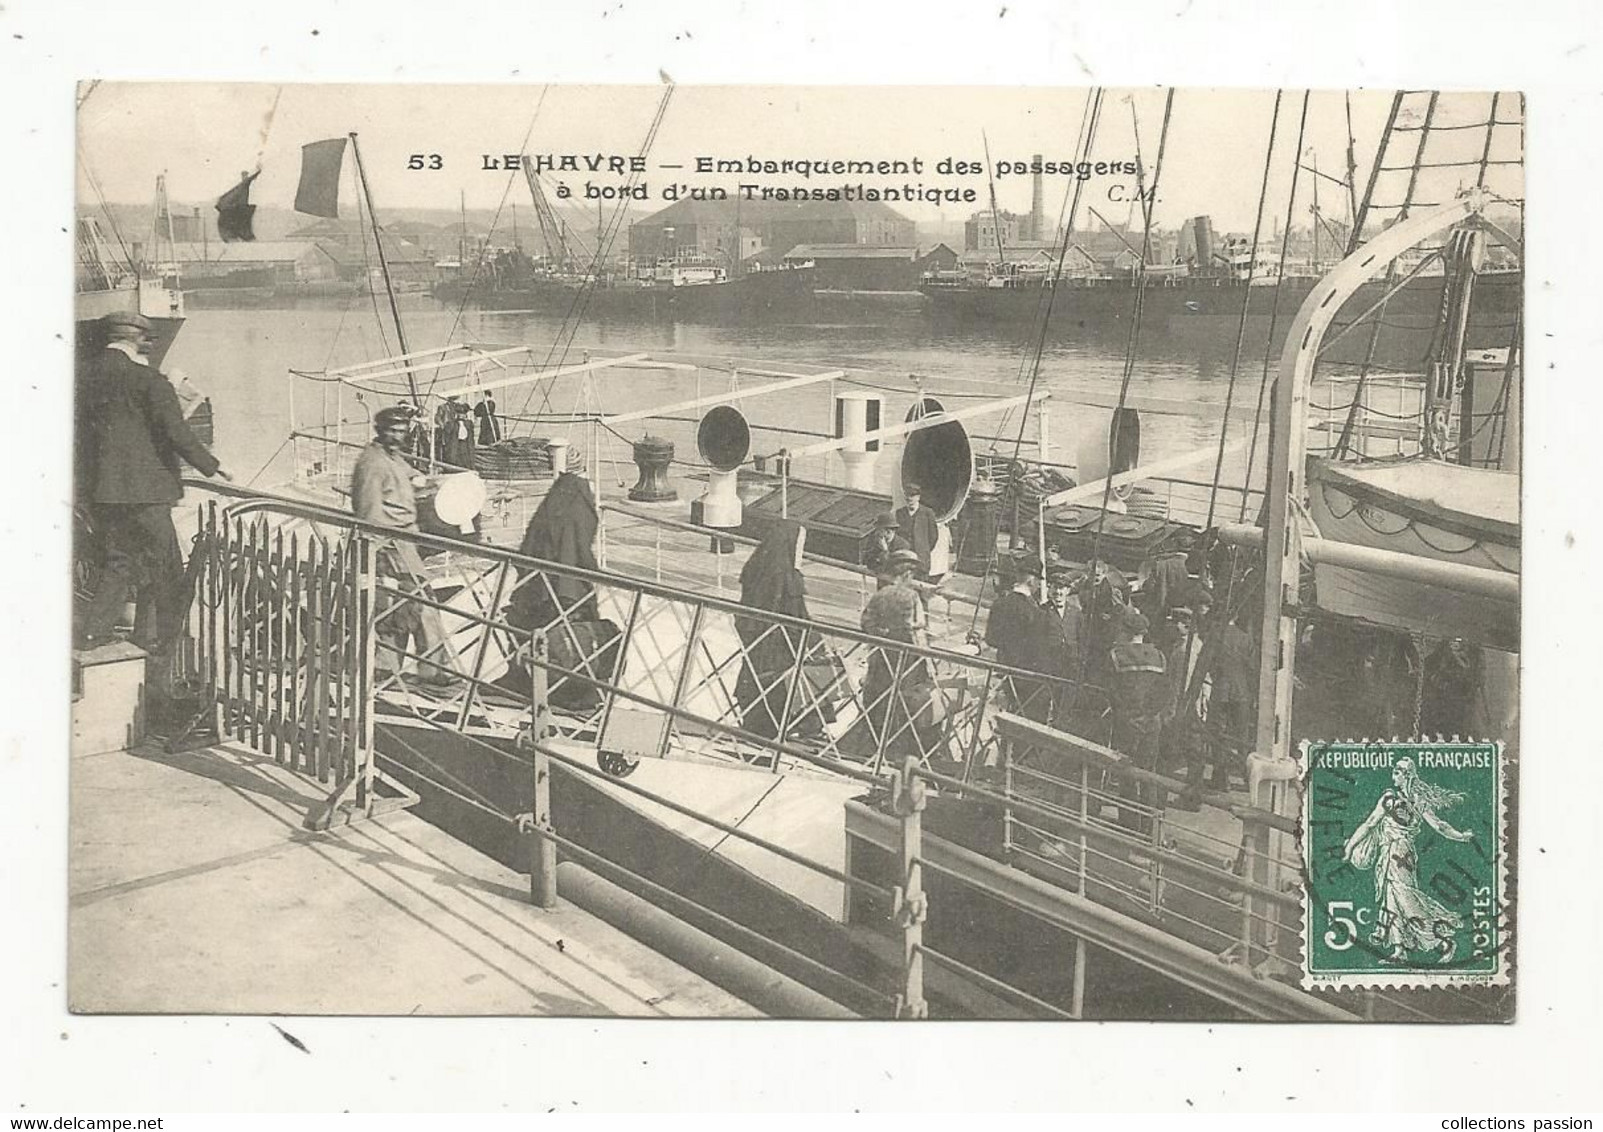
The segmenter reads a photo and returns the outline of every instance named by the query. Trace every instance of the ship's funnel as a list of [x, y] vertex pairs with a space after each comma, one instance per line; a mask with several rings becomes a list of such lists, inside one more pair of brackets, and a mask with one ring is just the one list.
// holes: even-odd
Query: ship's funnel
[[747, 420], [738, 409], [726, 405], [713, 407], [701, 419], [697, 433], [698, 452], [709, 467], [707, 492], [701, 498], [702, 521], [705, 526], [722, 529], [738, 528], [742, 524], [743, 510], [737, 491], [738, 468], [746, 460], [750, 450], [751, 433]]
[[[910, 433], [904, 447], [901, 465], [901, 484], [917, 483], [921, 486], [923, 504], [931, 510], [938, 522], [946, 523], [958, 514], [966, 499], [973, 480], [973, 452], [966, 429], [959, 421], [950, 421]], [[919, 399], [905, 418], [910, 422], [944, 410], [942, 405], [931, 397]]]
[[[879, 393], [854, 391], [837, 395], [835, 399], [835, 434], [837, 438], [852, 439], [880, 429], [882, 420], [883, 400]], [[847, 488], [865, 491], [873, 491], [880, 440], [857, 440], [841, 450]]]
[[1197, 267], [1205, 269], [1213, 266], [1214, 244], [1213, 230], [1210, 216], [1204, 215], [1193, 218], [1195, 259]]

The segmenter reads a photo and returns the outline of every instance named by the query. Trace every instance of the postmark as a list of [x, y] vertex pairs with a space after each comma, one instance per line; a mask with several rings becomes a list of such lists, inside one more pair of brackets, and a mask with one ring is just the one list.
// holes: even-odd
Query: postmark
[[1504, 750], [1500, 742], [1305, 742], [1302, 747], [1304, 774], [1302, 837], [1305, 862], [1303, 980], [1304, 988], [1399, 988], [1450, 985], [1503, 985], [1509, 981], [1510, 918], [1506, 913], [1506, 826]]

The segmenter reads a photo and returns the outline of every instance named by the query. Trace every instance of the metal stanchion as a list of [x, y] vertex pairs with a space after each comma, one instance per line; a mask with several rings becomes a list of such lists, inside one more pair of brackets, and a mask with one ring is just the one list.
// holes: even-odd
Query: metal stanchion
[[532, 749], [534, 773], [534, 811], [524, 830], [530, 838], [531, 900], [539, 907], [549, 909], [557, 907], [557, 845], [548, 835], [554, 834], [550, 802], [550, 759], [541, 749], [551, 731], [547, 686], [548, 645], [546, 635], [538, 631], [531, 642], [531, 717], [529, 739]]
[[922, 884], [922, 812], [925, 806], [925, 787], [915, 775], [919, 765], [917, 757], [911, 755], [905, 758], [899, 771], [893, 773], [893, 811], [901, 820], [900, 856], [902, 883], [893, 889], [892, 916], [903, 935], [903, 988], [896, 998], [895, 1010], [897, 1019], [922, 1019], [928, 1017], [928, 1003], [924, 1000], [922, 934], [927, 912], [927, 903]]

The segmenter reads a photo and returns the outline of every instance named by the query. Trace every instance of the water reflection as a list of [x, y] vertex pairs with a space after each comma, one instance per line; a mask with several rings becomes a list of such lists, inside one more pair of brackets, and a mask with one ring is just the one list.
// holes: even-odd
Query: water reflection
[[[807, 319], [776, 318], [728, 326], [608, 319], [585, 322], [575, 333], [558, 318], [538, 313], [462, 309], [411, 296], [402, 307], [412, 351], [466, 339], [492, 343], [547, 345], [553, 362], [576, 362], [586, 349], [664, 351], [747, 359], [747, 364], [783, 367], [785, 362], [837, 366], [869, 379], [891, 381], [905, 388], [911, 375], [937, 388], [946, 381], [985, 381], [1025, 389], [1039, 350], [1041, 386], [1060, 395], [1053, 412], [1057, 429], [1074, 427], [1074, 392], [1117, 393], [1124, 370], [1129, 330], [1116, 326], [1070, 338], [1039, 339], [1028, 326], [951, 326], [904, 302], [822, 303]], [[307, 302], [291, 306], [193, 310], [172, 351], [168, 364], [184, 368], [214, 396], [220, 455], [249, 475], [275, 455], [291, 426], [287, 376], [290, 368], [316, 371], [369, 361], [399, 351], [387, 313], [366, 296], [347, 304]], [[1224, 333], [1173, 333], [1164, 324], [1142, 327], [1131, 382], [1132, 392], [1186, 402], [1224, 400], [1235, 353], [1235, 327]], [[626, 377], [599, 375], [593, 387], [601, 409], [619, 412], [698, 392], [683, 375], [655, 374], [646, 382], [637, 370]], [[1143, 423], [1144, 455], [1154, 459], [1218, 441], [1218, 422], [1174, 415], [1153, 416]], [[831, 430], [830, 405], [815, 389], [764, 400], [752, 416], [805, 429]], [[1264, 332], [1243, 339], [1238, 397], [1253, 403], [1264, 368]], [[1018, 417], [977, 423], [974, 432], [1014, 436]], [[533, 411], [521, 390], [507, 390], [500, 399], [503, 412]], [[653, 425], [689, 452], [695, 451], [687, 429]], [[302, 387], [296, 414], [303, 425], [320, 413]], [[904, 412], [910, 394], [888, 396], [887, 414]], [[365, 420], [372, 406], [349, 401], [346, 416]], [[288, 469], [275, 467], [256, 482], [271, 483]], [[572, 393], [553, 399], [557, 410], [568, 411]]]

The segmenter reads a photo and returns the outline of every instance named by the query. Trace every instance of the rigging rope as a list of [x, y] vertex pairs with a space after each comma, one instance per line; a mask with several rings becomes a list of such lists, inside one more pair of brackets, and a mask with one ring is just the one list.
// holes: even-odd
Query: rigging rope
[[[464, 313], [484, 268], [484, 256], [476, 256], [473, 274], [458, 303], [451, 326], [444, 340], [444, 345], [450, 345], [460, 327]], [[521, 165], [508, 171], [508, 179], [491, 220], [486, 240], [494, 235], [518, 174], [522, 172]], [[518, 151], [520, 158], [527, 152], [528, 145], [550, 87], [547, 83], [541, 90]], [[424, 397], [431, 396], [440, 378], [443, 363], [436, 366]], [[462, 253], [466, 252], [465, 238]], [[458, 271], [463, 266], [459, 263]]]
[[[1242, 309], [1238, 324], [1225, 402], [1204, 530], [1213, 527], [1229, 428], [1230, 414], [1233, 406], [1249, 311], [1251, 306], [1252, 284], [1257, 266], [1257, 255], [1272, 163], [1283, 91], [1277, 90], [1275, 94], [1250, 251], [1246, 284], [1243, 294]], [[1300, 150], [1295, 159], [1300, 162]]]
[[[1262, 423], [1264, 402], [1270, 385], [1270, 372], [1279, 312], [1281, 288], [1276, 287], [1271, 306], [1270, 326], [1265, 345], [1259, 389], [1254, 413], [1252, 430], [1243, 482], [1244, 487], [1250, 489], [1252, 473]], [[1283, 277], [1288, 254], [1296, 192], [1302, 163], [1298, 160], [1293, 163], [1291, 187], [1288, 193], [1285, 228], [1276, 272]], [[1297, 154], [1302, 153], [1310, 92], [1305, 90], [1298, 131]], [[1237, 521], [1244, 521], [1248, 496], [1243, 492]]]
[[[391, 352], [382, 314], [378, 305], [376, 291], [373, 287], [371, 258], [369, 257], [367, 245], [367, 228], [361, 221], [363, 210], [363, 195], [360, 190], [360, 185], [357, 181], [359, 174], [353, 162], [352, 167], [353, 181], [356, 185], [357, 223], [364, 263], [364, 273], [363, 286], [366, 290], [370, 299], [384, 355], [389, 356]], [[378, 240], [376, 219], [369, 214], [369, 221], [375, 228], [375, 240]]]
[[[1153, 210], [1147, 207], [1144, 211], [1142, 253], [1135, 280], [1133, 312], [1127, 341], [1119, 395], [1113, 419], [1116, 429], [1125, 409], [1134, 368], [1142, 317], [1147, 262], [1150, 255], [1153, 215]], [[1092, 540], [1090, 561], [1091, 597], [1088, 603], [1092, 619], [1099, 615], [1096, 607], [1099, 591], [1095, 583], [1115, 472], [1110, 460]], [[1159, 187], [1172, 115], [1174, 88], [1169, 88], [1166, 93], [1158, 148], [1153, 171], [1151, 194], [1155, 198]], [[1080, 684], [1085, 684], [1091, 654], [1086, 649], [1081, 658]], [[1146, 186], [1137, 182], [1144, 201], [1147, 195]]]
[[[1050, 288], [1037, 302], [1042, 315], [1034, 346], [1031, 378], [1014, 443], [1013, 464], [1017, 466], [1024, 441], [1024, 435], [1039, 377], [1051, 312], [1078, 212], [1084, 181], [1077, 180], [1072, 194], [1066, 193], [1060, 206], [1058, 222], [1061, 230], [1058, 255]], [[1076, 143], [1076, 163], [1089, 159], [1100, 118], [1104, 90], [1099, 87], [1090, 92], [1084, 105]], [[998, 554], [994, 540], [988, 549], [985, 573], [982, 577], [981, 590], [983, 595], [984, 578], [989, 576]], [[970, 623], [970, 632], [977, 624], [981, 603], [976, 600]], [[997, 430], [999, 435], [1007, 428], [1007, 419], [1005, 415]], [[1044, 564], [1047, 549], [1042, 545], [1038, 549]]]
[[[620, 230], [630, 198], [626, 190], [612, 216], [597, 233], [596, 253], [589, 276], [577, 291], [542, 368], [559, 367], [564, 364], [576, 338], [586, 310], [600, 280], [603, 267]], [[656, 110], [641, 147], [642, 156], [649, 154], [667, 111], [675, 89], [674, 84], [669, 84]], [[541, 412], [551, 406], [549, 383], [543, 382], [534, 385], [525, 397], [519, 413], [526, 413], [537, 388], [542, 394]], [[642, 175], [632, 170], [625, 189], [632, 188]]]

